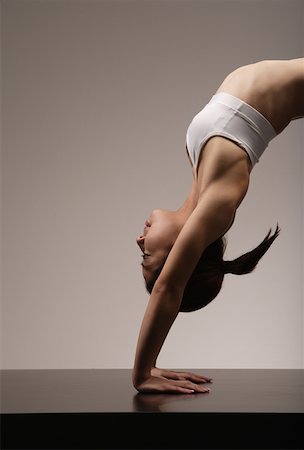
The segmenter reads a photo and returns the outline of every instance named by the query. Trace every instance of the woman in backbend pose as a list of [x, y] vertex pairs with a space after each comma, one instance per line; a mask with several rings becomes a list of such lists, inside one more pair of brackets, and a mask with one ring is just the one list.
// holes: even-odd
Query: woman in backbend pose
[[133, 374], [133, 386], [140, 392], [158, 392], [185, 393], [210, 391], [202, 383], [211, 382], [210, 378], [184, 372], [177, 372], [156, 368], [156, 360], [168, 332], [179, 311], [193, 311], [203, 307], [216, 297], [220, 290], [225, 273], [244, 274], [252, 271], [278, 235], [278, 226], [271, 236], [271, 230], [258, 247], [233, 261], [223, 261], [225, 242], [223, 237], [233, 223], [236, 211], [246, 194], [249, 184], [250, 172], [261, 156], [270, 141], [277, 135], [293, 120], [304, 116], [304, 57], [287, 61], [263, 61], [239, 68], [228, 75], [206, 107], [195, 116], [188, 129], [186, 139], [186, 150], [193, 172], [193, 182], [189, 196], [177, 211], [154, 210], [145, 224], [144, 233], [136, 240], [143, 254], [142, 268], [147, 290], [151, 295], [142, 323], [137, 345]]

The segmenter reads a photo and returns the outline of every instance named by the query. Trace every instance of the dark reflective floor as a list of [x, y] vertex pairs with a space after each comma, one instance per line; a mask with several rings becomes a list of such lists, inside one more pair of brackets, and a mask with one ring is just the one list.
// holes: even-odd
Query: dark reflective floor
[[174, 395], [145, 395], [137, 393], [131, 382], [131, 370], [113, 370], [87, 369], [81, 370], [1, 370], [1, 448], [21, 450], [45, 449], [54, 450], [72, 449], [159, 450], [200, 450], [267, 450], [297, 450], [304, 449], [303, 419], [304, 407], [304, 370], [213, 369], [190, 370], [213, 378], [209, 393]]
[[208, 385], [211, 389], [210, 393], [174, 395], [148, 395], [138, 394], [131, 382], [131, 370], [94, 369], [90, 370], [9, 370], [1, 371], [1, 389], [2, 393], [1, 413], [55, 413], [78, 412], [124, 413], [139, 412], [192, 412], [207, 413], [212, 412], [235, 413], [304, 413], [304, 370], [212, 369], [200, 370], [193, 370], [198, 373], [213, 377], [213, 383]]

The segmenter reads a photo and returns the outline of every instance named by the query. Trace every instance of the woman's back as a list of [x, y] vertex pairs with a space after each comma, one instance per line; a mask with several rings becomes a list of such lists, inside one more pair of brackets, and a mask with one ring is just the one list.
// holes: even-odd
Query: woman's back
[[300, 58], [286, 61], [263, 61], [241, 67], [230, 73], [219, 87], [217, 92], [225, 92], [235, 96], [247, 103], [257, 110], [267, 118], [277, 132], [280, 133], [289, 123], [293, 119], [304, 116], [304, 58]]

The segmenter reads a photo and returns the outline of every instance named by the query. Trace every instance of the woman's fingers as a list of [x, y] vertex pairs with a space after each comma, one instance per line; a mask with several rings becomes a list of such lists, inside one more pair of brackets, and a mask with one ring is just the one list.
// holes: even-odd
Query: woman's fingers
[[199, 382], [212, 382], [212, 378], [195, 374], [193, 373], [189, 373], [189, 376], [192, 381]]
[[180, 372], [170, 371], [171, 377], [173, 379], [183, 380], [187, 380], [191, 381], [195, 383], [210, 383], [212, 382], [212, 378], [200, 375], [198, 375], [192, 372]]
[[194, 393], [195, 391], [192, 389], [185, 388], [181, 387], [175, 387], [172, 389], [172, 393], [190, 394]]
[[151, 369], [151, 375], [156, 376], [163, 377], [167, 379], [174, 380], [187, 380], [191, 381], [195, 383], [205, 383], [212, 382], [212, 378], [204, 376], [199, 375], [191, 372], [183, 371], [176, 371], [164, 369], [161, 369], [155, 367]]
[[205, 393], [210, 391], [210, 389], [199, 384], [194, 383], [189, 380], [175, 380], [152, 376], [140, 384], [135, 386], [138, 391], [144, 393], [160, 393], [158, 392], [167, 393], [185, 393], [195, 393], [193, 392], [201, 393]]
[[177, 380], [179, 381], [172, 380], [172, 383], [176, 384], [176, 385], [181, 387], [181, 388], [190, 390], [194, 392], [210, 392], [210, 389], [206, 387], [192, 382], [188, 380]]

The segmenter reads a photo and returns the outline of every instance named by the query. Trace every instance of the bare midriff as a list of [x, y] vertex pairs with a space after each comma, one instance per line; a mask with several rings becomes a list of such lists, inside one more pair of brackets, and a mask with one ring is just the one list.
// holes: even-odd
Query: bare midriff
[[270, 122], [277, 133], [281, 133], [286, 126], [293, 120], [297, 118], [304, 117], [304, 58], [298, 58], [298, 59], [278, 61], [263, 61], [245, 66], [241, 67], [230, 73], [219, 87], [217, 92], [225, 92], [234, 96], [247, 103], [260, 112]]

